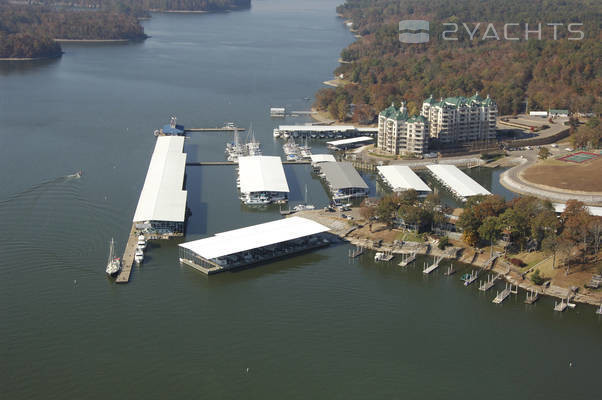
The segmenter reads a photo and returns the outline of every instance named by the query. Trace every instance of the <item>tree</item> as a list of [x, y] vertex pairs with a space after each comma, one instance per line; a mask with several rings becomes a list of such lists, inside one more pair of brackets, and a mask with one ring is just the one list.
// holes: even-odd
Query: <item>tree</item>
[[532, 275], [531, 276], [531, 281], [538, 286], [543, 284], [545, 280], [541, 275], [539, 269], [536, 269]]
[[369, 229], [371, 233], [372, 231], [372, 223], [373, 219], [376, 215], [376, 211], [375, 207], [363, 205], [360, 209], [359, 212], [360, 212], [360, 216], [369, 223]]
[[384, 196], [378, 203], [376, 207], [376, 214], [380, 221], [384, 222], [390, 229], [393, 224], [393, 219], [399, 207], [395, 194], [389, 194], [391, 195]]
[[553, 255], [553, 268], [557, 267], [556, 266], [556, 257], [560, 244], [560, 240], [556, 233], [551, 233], [543, 239], [541, 245], [542, 249], [546, 252], [551, 252]]
[[500, 239], [501, 233], [501, 222], [499, 217], [490, 216], [485, 219], [483, 223], [480, 227], [478, 231], [480, 237], [490, 242], [491, 250], [491, 256], [493, 256], [493, 243]]
[[548, 148], [546, 147], [541, 147], [538, 154], [538, 157], [543, 160], [547, 159], [550, 155], [550, 152]]
[[560, 217], [563, 225], [562, 235], [564, 239], [573, 243], [574, 244], [581, 240], [583, 244], [583, 262], [585, 262], [587, 247], [588, 226], [590, 225], [591, 220], [591, 216], [585, 204], [576, 200], [569, 200], [566, 204], [565, 209]]

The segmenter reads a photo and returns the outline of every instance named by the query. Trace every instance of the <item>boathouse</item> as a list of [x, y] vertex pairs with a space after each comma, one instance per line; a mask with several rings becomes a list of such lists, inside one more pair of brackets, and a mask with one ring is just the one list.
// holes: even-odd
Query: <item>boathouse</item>
[[184, 181], [186, 161], [186, 155], [183, 151], [185, 137], [180, 136], [161, 136], [156, 139], [155, 146], [133, 220], [136, 228], [150, 234], [165, 236], [183, 236], [186, 213], [187, 193], [184, 189]]
[[460, 199], [465, 200], [469, 197], [479, 195], [490, 195], [491, 193], [478, 183], [454, 165], [442, 164], [435, 164], [433, 165], [427, 165], [427, 167], [431, 173], [440, 183], [446, 187]]
[[332, 195], [334, 201], [366, 196], [370, 188], [350, 162], [324, 162], [319, 164], [320, 169], [320, 173], [325, 179]]
[[390, 165], [386, 166], [377, 166], [377, 168], [379, 175], [394, 192], [404, 191], [412, 189], [422, 196], [426, 195], [432, 191], [428, 186], [410, 167], [403, 165]]
[[179, 261], [208, 275], [232, 269], [244, 267], [274, 259], [287, 256], [314, 248], [325, 246], [329, 244], [328, 239], [322, 235], [330, 229], [314, 221], [300, 217], [291, 217], [233, 230], [216, 234], [207, 238], [185, 243], [179, 245]]
[[247, 205], [266, 204], [274, 202], [279, 203], [286, 202], [288, 199], [289, 188], [280, 157], [272, 156], [247, 156], [238, 158], [239, 180], [241, 199]]

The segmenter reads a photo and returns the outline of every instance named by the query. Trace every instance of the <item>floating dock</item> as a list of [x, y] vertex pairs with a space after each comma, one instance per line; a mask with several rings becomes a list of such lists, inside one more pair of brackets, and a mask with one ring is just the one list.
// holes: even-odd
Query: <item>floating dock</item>
[[402, 165], [389, 165], [385, 166], [377, 166], [377, 168], [379, 175], [393, 191], [404, 191], [412, 189], [417, 191], [419, 195], [426, 195], [432, 191], [428, 186], [410, 167]]
[[501, 292], [497, 292], [496, 297], [491, 301], [495, 304], [500, 304], [511, 294], [517, 294], [517, 289], [516, 286], [514, 290], [512, 289], [514, 285], [510, 284], [506, 284], [506, 285], [505, 289]]
[[490, 274], [486, 279], [485, 281], [481, 281], [479, 284], [479, 290], [484, 292], [487, 291], [492, 288], [495, 284], [496, 280], [501, 276], [499, 275], [494, 276], [496, 277], [492, 277]]
[[398, 265], [402, 267], [405, 267], [416, 260], [416, 253], [410, 253], [412, 254], [402, 255], [402, 260]]
[[441, 261], [442, 261], [443, 257], [437, 257], [434, 262], [430, 266], [423, 269], [423, 273], [425, 274], [429, 274], [438, 268]]

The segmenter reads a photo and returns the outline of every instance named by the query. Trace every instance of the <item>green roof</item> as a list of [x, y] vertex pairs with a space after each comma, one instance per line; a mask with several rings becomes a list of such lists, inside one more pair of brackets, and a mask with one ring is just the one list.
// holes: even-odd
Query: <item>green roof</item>
[[477, 106], [488, 106], [496, 104], [488, 95], [484, 100], [478, 93], [468, 98], [463, 96], [448, 97], [438, 102], [433, 99], [432, 96], [425, 100], [424, 103], [430, 104], [434, 106], [443, 107], [447, 105], [448, 106], [458, 107], [467, 105], [470, 106], [476, 105]]
[[407, 122], [412, 123], [420, 122], [421, 123], [427, 123], [427, 119], [423, 116], [421, 115], [417, 115], [419, 116], [414, 116], [408, 119]]
[[405, 120], [407, 120], [408, 116], [407, 112], [402, 112], [393, 105], [383, 110], [383, 111], [379, 114], [385, 117], [390, 119], [394, 119], [398, 121]]

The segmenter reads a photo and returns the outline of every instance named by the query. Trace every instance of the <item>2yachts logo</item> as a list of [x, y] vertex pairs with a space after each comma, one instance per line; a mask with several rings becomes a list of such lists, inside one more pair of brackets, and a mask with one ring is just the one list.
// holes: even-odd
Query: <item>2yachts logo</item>
[[401, 32], [399, 35], [399, 40], [403, 43], [425, 43], [430, 40], [429, 29], [429, 22], [424, 20], [403, 20], [399, 22], [399, 31]]
[[[584, 31], [580, 29], [584, 23], [538, 23], [534, 24], [524, 23], [506, 23], [502, 25], [490, 23], [461, 24], [455, 23], [442, 23], [441, 39], [447, 41], [458, 41], [460, 34], [466, 33], [470, 40], [503, 40], [514, 41], [535, 39], [540, 40], [546, 39], [559, 40], [559, 33], [566, 28], [566, 34], [561, 35], [564, 40], [583, 40], [585, 36]], [[401, 20], [399, 24], [399, 42], [414, 44], [430, 42], [430, 22], [423, 20]]]

